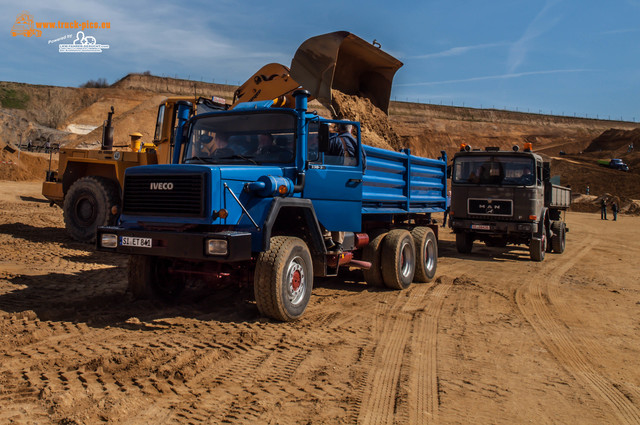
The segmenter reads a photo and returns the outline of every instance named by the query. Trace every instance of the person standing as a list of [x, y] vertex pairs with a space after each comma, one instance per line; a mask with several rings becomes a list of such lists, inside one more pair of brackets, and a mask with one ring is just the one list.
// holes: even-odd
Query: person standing
[[586, 194], [589, 195], [590, 193], [590, 188], [588, 184], [586, 187]]
[[614, 201], [611, 206], [613, 215], [613, 221], [617, 221], [617, 217], [618, 209], [617, 203]]
[[606, 209], [607, 207], [607, 203], [605, 198], [602, 198], [601, 203], [601, 220], [607, 220], [607, 213]]

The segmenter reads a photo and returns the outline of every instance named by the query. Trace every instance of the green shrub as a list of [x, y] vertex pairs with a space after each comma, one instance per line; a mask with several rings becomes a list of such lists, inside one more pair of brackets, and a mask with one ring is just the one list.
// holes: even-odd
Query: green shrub
[[80, 86], [82, 88], [104, 88], [109, 87], [109, 83], [108, 85], [106, 78], [99, 78], [96, 80], [90, 80]]
[[0, 88], [0, 105], [5, 108], [18, 109], [27, 109], [27, 104], [30, 98], [28, 94], [22, 91], [16, 89]]

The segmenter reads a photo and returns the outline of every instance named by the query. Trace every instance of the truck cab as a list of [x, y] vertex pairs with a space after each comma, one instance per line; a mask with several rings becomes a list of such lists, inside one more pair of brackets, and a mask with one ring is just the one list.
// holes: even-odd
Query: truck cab
[[[451, 225], [456, 235], [457, 250], [462, 253], [470, 253], [474, 240], [479, 240], [490, 246], [505, 246], [510, 243], [529, 245], [531, 258], [541, 262], [545, 252], [557, 244], [558, 251], [564, 250], [564, 234], [566, 229], [559, 213], [568, 208], [570, 191], [566, 194], [564, 188], [550, 183], [550, 165], [539, 155], [532, 152], [530, 144], [526, 144], [524, 150], [503, 151], [489, 147], [484, 150], [472, 150], [465, 144], [454, 157], [452, 171]], [[558, 244], [552, 243], [555, 237]]]

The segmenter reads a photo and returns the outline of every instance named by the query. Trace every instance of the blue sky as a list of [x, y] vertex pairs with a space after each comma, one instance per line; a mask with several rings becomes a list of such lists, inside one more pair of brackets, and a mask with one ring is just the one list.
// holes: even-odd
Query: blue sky
[[[242, 83], [264, 64], [274, 61], [288, 66], [298, 46], [308, 37], [339, 30], [349, 31], [368, 41], [378, 40], [383, 49], [405, 63], [394, 79], [392, 99], [461, 106], [506, 108], [513, 110], [640, 121], [640, 0], [613, 0], [606, 2], [591, 0], [473, 0], [408, 2], [402, 0], [357, 2], [328, 0], [323, 2], [196, 0], [183, 3], [158, 1], [25, 0], [19, 3], [0, 0], [0, 51], [0, 80], [76, 87], [90, 79], [105, 78], [112, 83], [130, 72], [150, 71], [154, 74], [233, 84]], [[110, 47], [101, 53], [58, 53], [58, 44], [73, 41], [49, 42], [77, 30], [45, 29], [41, 37], [12, 37], [10, 31], [18, 14], [24, 10], [33, 15], [35, 21], [109, 21], [111, 29], [85, 30], [85, 34]]]

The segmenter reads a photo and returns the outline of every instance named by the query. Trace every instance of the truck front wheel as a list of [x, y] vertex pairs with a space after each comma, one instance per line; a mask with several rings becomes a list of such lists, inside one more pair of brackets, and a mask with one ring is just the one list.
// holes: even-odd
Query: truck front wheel
[[416, 227], [410, 232], [415, 242], [415, 248], [417, 257], [415, 274], [414, 279], [417, 282], [430, 282], [435, 275], [437, 266], [438, 248], [437, 241], [433, 230], [427, 227]]
[[66, 230], [72, 238], [79, 241], [90, 243], [95, 242], [97, 227], [114, 224], [117, 216], [112, 213], [112, 206], [120, 204], [119, 187], [111, 180], [98, 176], [89, 176], [78, 179], [70, 188], [64, 198], [63, 213]]
[[172, 276], [169, 272], [170, 260], [151, 256], [141, 255], [131, 255], [129, 259], [128, 270], [128, 289], [133, 295], [135, 299], [148, 299], [157, 297], [167, 302], [175, 300], [185, 287], [185, 280], [176, 276]]
[[547, 246], [547, 241], [546, 232], [543, 233], [540, 238], [532, 238], [529, 246], [530, 256], [531, 260], [535, 261], [540, 262], [544, 260]]
[[456, 233], [456, 247], [458, 252], [463, 254], [467, 254], [472, 251], [473, 243], [474, 239], [472, 233], [462, 232], [460, 233]]
[[308, 304], [311, 295], [313, 284], [313, 271], [311, 255], [305, 242], [295, 237], [277, 236], [270, 239], [270, 249], [260, 254], [257, 261], [254, 279], [254, 291], [257, 307], [261, 314], [282, 321], [291, 321], [299, 319], [303, 314]]
[[386, 286], [393, 289], [405, 289], [409, 287], [414, 279], [416, 259], [414, 240], [408, 230], [401, 229], [394, 229], [389, 232], [382, 242], [382, 250], [381, 254], [382, 260], [382, 275]]
[[554, 221], [551, 226], [551, 230], [553, 234], [553, 236], [551, 240], [551, 244], [554, 252], [559, 254], [563, 253], [565, 249], [566, 239], [565, 223], [561, 221]]

